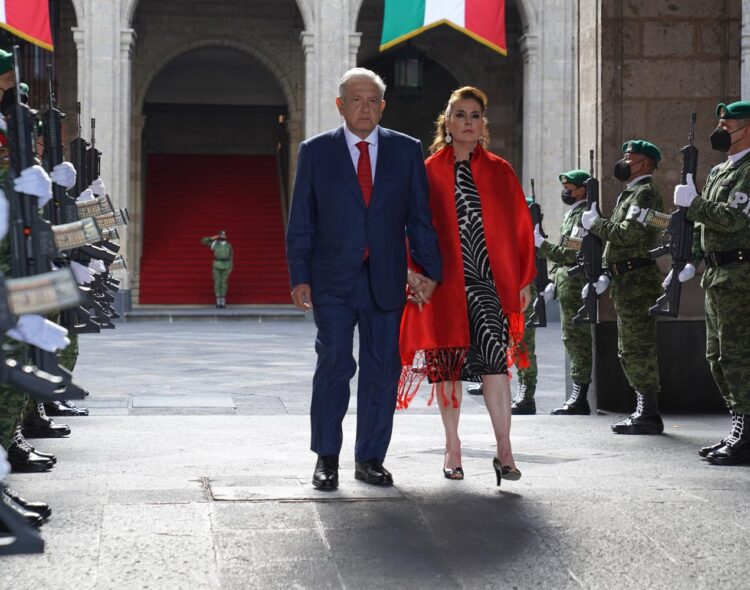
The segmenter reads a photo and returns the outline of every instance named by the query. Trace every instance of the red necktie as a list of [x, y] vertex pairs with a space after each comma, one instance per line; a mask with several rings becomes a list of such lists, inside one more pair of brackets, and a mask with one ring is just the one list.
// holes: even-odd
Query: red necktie
[[356, 145], [360, 152], [357, 168], [357, 174], [360, 187], [365, 204], [368, 208], [370, 202], [372, 191], [372, 171], [370, 157], [368, 148], [369, 144], [365, 141], [360, 141]]

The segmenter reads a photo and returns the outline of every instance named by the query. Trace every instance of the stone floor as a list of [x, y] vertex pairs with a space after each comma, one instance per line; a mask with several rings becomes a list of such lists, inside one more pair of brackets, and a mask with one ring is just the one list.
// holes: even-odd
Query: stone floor
[[308, 485], [315, 457], [309, 452], [309, 386], [314, 360], [314, 326], [309, 322], [192, 322], [120, 324], [115, 331], [82, 337], [77, 381], [92, 392], [90, 417], [67, 420], [74, 432], [68, 439], [32, 441], [39, 449], [57, 454], [59, 463], [51, 473], [10, 476], [9, 484], [22, 495], [51, 502], [55, 513], [42, 530], [47, 549], [43, 555], [0, 557], [0, 589], [207, 588], [556, 588], [736, 588], [748, 586], [750, 539], [750, 469], [713, 467], [697, 458], [696, 447], [721, 438], [728, 426], [724, 416], [666, 416], [666, 434], [659, 437], [614, 437], [608, 426], [618, 416], [552, 417], [548, 412], [561, 401], [564, 371], [558, 324], [537, 332], [540, 370], [537, 416], [513, 418], [513, 445], [523, 479], [496, 487], [491, 466], [493, 450], [490, 424], [480, 398], [466, 396], [462, 428], [466, 480], [453, 483], [442, 478], [442, 431], [436, 408], [425, 407], [426, 389], [410, 410], [397, 413], [388, 463], [397, 485], [389, 489], [372, 488], [353, 479], [354, 416], [346, 418], [340, 492], [319, 494]]

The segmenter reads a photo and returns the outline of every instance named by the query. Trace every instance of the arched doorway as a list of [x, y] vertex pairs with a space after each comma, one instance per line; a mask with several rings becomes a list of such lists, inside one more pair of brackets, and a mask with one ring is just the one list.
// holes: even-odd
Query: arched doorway
[[228, 304], [288, 303], [288, 281], [284, 256], [283, 225], [285, 207], [283, 159], [279, 158], [279, 147], [287, 144], [283, 123], [288, 115], [287, 98], [273, 75], [257, 59], [237, 49], [209, 45], [177, 55], [159, 71], [148, 86], [143, 103], [142, 172], [144, 178], [143, 231], [139, 300], [140, 304], [206, 304], [214, 302], [211, 274], [212, 253], [199, 239], [225, 229], [234, 249], [234, 266], [227, 300]]

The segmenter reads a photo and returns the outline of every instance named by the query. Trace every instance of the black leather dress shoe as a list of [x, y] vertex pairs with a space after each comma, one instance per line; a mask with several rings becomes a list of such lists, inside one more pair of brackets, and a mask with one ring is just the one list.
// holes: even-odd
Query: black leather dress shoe
[[31, 414], [23, 423], [22, 428], [23, 435], [28, 438], [58, 438], [67, 436], [71, 434], [71, 430], [69, 426], [61, 424], [57, 424], [48, 417], [41, 417], [35, 414]]
[[29, 511], [24, 508], [7, 497], [2, 498], [4, 504], [25, 520], [27, 524], [36, 528], [41, 527], [44, 522], [44, 518], [38, 513]]
[[702, 457], [707, 457], [711, 453], [718, 450], [726, 444], [726, 439], [722, 439], [721, 441], [713, 445], [702, 447], [698, 450], [698, 454]]
[[654, 435], [663, 433], [664, 428], [662, 419], [659, 414], [648, 416], [640, 414], [634, 414], [626, 419], [610, 426], [614, 434], [641, 435]]
[[332, 491], [338, 489], [338, 467], [339, 465], [338, 456], [332, 455], [327, 456], [319, 456], [316, 465], [312, 481], [312, 485], [317, 489], [323, 491]]
[[513, 400], [511, 408], [512, 415], [536, 415], [536, 405], [534, 399], [518, 399], [514, 401]]
[[467, 387], [467, 393], [471, 395], [483, 395], [483, 391], [482, 384]]
[[80, 408], [71, 402], [67, 401], [55, 401], [46, 403], [43, 405], [48, 416], [62, 417], [77, 416], [89, 416], [89, 410], [85, 408]]
[[41, 456], [37, 454], [32, 450], [12, 445], [7, 452], [8, 461], [14, 473], [23, 473], [42, 472], [50, 470], [54, 464], [50, 459]]
[[373, 485], [382, 485], [386, 486], [393, 485], [393, 479], [391, 474], [383, 465], [380, 461], [374, 460], [369, 461], [355, 463], [355, 479], [360, 480]]
[[750, 465], [750, 440], [735, 440], [731, 442], [728, 442], [720, 448], [708, 454], [706, 458], [708, 462], [714, 465]]
[[41, 502], [37, 502], [29, 501], [21, 497], [14, 492], [6, 488], [2, 492], [3, 496], [4, 496], [25, 510], [36, 513], [46, 520], [52, 513], [52, 511], [48, 504]]

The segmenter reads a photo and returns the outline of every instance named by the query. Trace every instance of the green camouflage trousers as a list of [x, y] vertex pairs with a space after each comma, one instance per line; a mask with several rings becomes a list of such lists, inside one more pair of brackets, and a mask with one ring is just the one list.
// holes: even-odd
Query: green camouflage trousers
[[213, 273], [214, 289], [216, 297], [224, 297], [227, 295], [228, 287], [228, 279], [231, 269], [219, 268], [213, 267]]
[[17, 427], [23, 419], [29, 398], [27, 394], [22, 391], [4, 384], [0, 384], [0, 446], [7, 449], [11, 441]]
[[534, 303], [536, 299], [537, 291], [533, 283], [531, 286], [531, 293], [532, 301], [527, 308], [524, 314], [526, 325], [524, 332], [523, 344], [528, 355], [529, 367], [525, 369], [518, 369], [518, 377], [519, 383], [525, 385], [530, 389], [532, 394], [537, 382], [538, 369], [537, 368], [537, 361], [535, 351], [535, 332], [536, 328], [527, 324], [534, 312]]
[[741, 291], [719, 287], [706, 288], [705, 302], [706, 328], [707, 332], [706, 355], [712, 374], [729, 409], [742, 414], [750, 414], [750, 326], [747, 303], [750, 294], [747, 290]]
[[581, 384], [589, 384], [591, 379], [593, 359], [592, 340], [592, 329], [590, 323], [575, 325], [572, 320], [582, 305], [581, 291], [586, 283], [585, 277], [582, 273], [575, 277], [562, 279], [558, 281], [557, 295], [560, 305], [562, 340], [570, 362], [570, 375], [573, 382]]
[[650, 266], [632, 271], [612, 279], [610, 295], [613, 300], [617, 317], [618, 339], [618, 354], [622, 368], [629, 383], [636, 391], [647, 393], [658, 393], [660, 389], [658, 360], [657, 355], [656, 318], [649, 315], [648, 311], [661, 293], [661, 278], [657, 266]]

